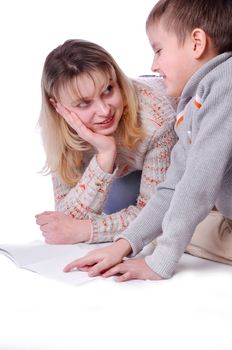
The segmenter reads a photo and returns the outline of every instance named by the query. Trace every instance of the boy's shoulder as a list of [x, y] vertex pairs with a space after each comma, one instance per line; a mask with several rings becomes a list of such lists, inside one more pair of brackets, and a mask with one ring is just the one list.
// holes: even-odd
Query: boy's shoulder
[[[210, 96], [215, 96], [215, 98], [224, 93], [223, 91], [232, 95], [232, 81], [230, 78], [232, 74], [232, 52], [228, 52], [217, 56], [205, 64], [195, 73], [187, 84], [181, 96], [181, 100], [185, 100], [191, 95], [193, 99], [197, 95], [200, 99], [204, 100]], [[232, 97], [231, 102], [232, 104]]]
[[217, 56], [206, 64], [207, 65], [203, 66], [202, 73], [202, 79], [201, 83], [212, 82], [219, 82], [228, 83], [232, 84], [232, 83], [231, 79], [227, 79], [231, 76], [232, 68], [232, 52], [228, 52]]

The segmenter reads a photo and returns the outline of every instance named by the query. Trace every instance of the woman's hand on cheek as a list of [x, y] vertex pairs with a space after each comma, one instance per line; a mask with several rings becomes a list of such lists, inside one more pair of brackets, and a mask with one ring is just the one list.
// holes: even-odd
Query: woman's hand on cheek
[[40, 214], [36, 215], [36, 222], [40, 227], [46, 243], [51, 244], [73, 244], [88, 241], [90, 238], [92, 225], [90, 220], [78, 220], [69, 216], [68, 216], [61, 212], [51, 211], [47, 211]]
[[97, 159], [98, 163], [102, 170], [109, 173], [113, 173], [114, 164], [116, 156], [116, 144], [114, 136], [110, 135], [103, 135], [93, 131], [87, 127], [81, 120], [75, 112], [69, 110], [60, 103], [57, 103], [57, 107], [56, 110], [77, 133], [80, 137], [96, 149], [97, 153]]

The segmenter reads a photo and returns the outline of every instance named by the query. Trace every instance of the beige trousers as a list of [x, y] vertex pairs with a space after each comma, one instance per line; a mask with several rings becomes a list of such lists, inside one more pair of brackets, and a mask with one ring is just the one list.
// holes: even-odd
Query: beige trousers
[[198, 225], [195, 231], [191, 241], [186, 250], [186, 253], [196, 256], [215, 261], [223, 263], [232, 265], [232, 220], [226, 219], [220, 212], [216, 211], [211, 211], [209, 215]]

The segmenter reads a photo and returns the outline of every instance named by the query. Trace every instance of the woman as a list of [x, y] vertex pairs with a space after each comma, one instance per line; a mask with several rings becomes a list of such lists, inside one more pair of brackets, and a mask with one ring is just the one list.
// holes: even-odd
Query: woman
[[[87, 242], [91, 243], [112, 241], [114, 236], [124, 230], [145, 205], [158, 183], [163, 182], [169, 163], [171, 150], [176, 141], [173, 125], [175, 117], [175, 104], [165, 94], [161, 80], [154, 77], [135, 80], [130, 79], [124, 74], [110, 54], [100, 46], [84, 40], [69, 40], [54, 50], [47, 56], [44, 66], [42, 78], [42, 107], [39, 121], [46, 157], [44, 172], [52, 174], [56, 211], [43, 213], [36, 215], [36, 221], [42, 232], [46, 242], [50, 244]], [[137, 170], [142, 170], [138, 199], [135, 204], [109, 215], [104, 213], [104, 208], [112, 183], [116, 180]]]

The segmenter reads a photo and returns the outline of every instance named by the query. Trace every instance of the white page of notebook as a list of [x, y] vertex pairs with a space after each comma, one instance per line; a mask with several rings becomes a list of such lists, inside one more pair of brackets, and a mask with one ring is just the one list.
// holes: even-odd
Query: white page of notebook
[[0, 245], [0, 253], [2, 253], [12, 260], [19, 267], [24, 268], [50, 278], [74, 285], [78, 285], [84, 283], [89, 282], [97, 278], [90, 278], [87, 273], [75, 270], [68, 273], [63, 272], [64, 266], [74, 260], [82, 257], [92, 250], [101, 247], [108, 245], [106, 244], [97, 244], [91, 245], [82, 243], [73, 245], [51, 245], [47, 244], [42, 241], [34, 241], [26, 244], [4, 244]]

